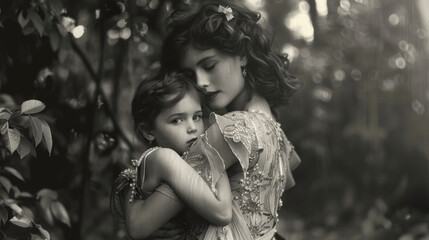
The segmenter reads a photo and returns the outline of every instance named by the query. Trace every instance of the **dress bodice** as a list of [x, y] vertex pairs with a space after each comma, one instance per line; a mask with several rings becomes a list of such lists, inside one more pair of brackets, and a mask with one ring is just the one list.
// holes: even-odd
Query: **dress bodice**
[[[238, 111], [228, 113], [222, 116], [214, 114], [210, 116], [211, 127], [218, 128], [219, 135], [207, 135], [208, 131], [201, 136], [200, 143], [196, 142], [191, 148], [188, 155], [185, 155], [184, 159], [199, 172], [208, 184], [215, 185], [218, 176], [214, 176], [220, 167], [224, 167], [222, 156], [222, 149], [213, 149], [209, 143], [219, 141], [226, 141], [238, 161], [228, 169], [228, 173], [234, 202], [239, 208], [252, 235], [256, 239], [267, 234], [273, 234], [276, 222], [278, 218], [277, 212], [282, 204], [281, 199], [284, 190], [292, 187], [295, 183], [291, 172], [300, 162], [290, 162], [293, 147], [286, 137], [279, 124], [265, 113], [253, 111]], [[195, 168], [197, 162], [200, 167]]]

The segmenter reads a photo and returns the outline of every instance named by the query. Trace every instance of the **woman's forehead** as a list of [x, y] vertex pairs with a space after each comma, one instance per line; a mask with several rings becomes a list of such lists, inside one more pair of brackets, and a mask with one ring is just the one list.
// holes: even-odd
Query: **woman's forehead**
[[188, 46], [183, 53], [183, 57], [181, 62], [182, 68], [192, 68], [201, 63], [205, 60], [219, 55], [219, 51], [213, 48], [202, 50], [192, 46]]

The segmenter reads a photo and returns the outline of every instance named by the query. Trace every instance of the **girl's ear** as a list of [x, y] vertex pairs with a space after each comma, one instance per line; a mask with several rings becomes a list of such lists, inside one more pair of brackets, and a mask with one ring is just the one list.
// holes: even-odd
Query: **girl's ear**
[[241, 67], [245, 67], [247, 64], [247, 56], [245, 55], [241, 57], [240, 58], [240, 65]]
[[149, 128], [146, 124], [142, 123], [141, 122], [138, 127], [139, 134], [145, 138], [148, 142], [150, 142], [154, 141], [155, 138], [152, 130], [149, 130]]

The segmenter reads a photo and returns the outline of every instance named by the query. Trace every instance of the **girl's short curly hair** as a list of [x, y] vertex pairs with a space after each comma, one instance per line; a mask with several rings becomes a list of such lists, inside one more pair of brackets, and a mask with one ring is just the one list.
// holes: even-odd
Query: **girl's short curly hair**
[[155, 119], [163, 109], [173, 106], [179, 102], [185, 95], [191, 91], [196, 91], [199, 95], [201, 94], [188, 76], [184, 73], [175, 72], [169, 73], [159, 72], [157, 75], [143, 80], [138, 86], [135, 92], [131, 105], [131, 109], [135, 130], [139, 138], [147, 143], [148, 143], [142, 134], [144, 130], [153, 129]]
[[[193, 3], [179, 6], [167, 19], [167, 33], [162, 50], [161, 65], [169, 72], [180, 68], [180, 63], [189, 45], [202, 50], [213, 48], [232, 55], [246, 56], [248, 61], [246, 68], [248, 73], [246, 80], [246, 85], [252, 92], [256, 92], [266, 98], [272, 109], [273, 108], [287, 104], [299, 85], [298, 80], [287, 71], [289, 63], [287, 57], [275, 54], [271, 48], [271, 40], [266, 36], [258, 22], [260, 14], [247, 8], [241, 1], [211, 0], [207, 1], [197, 1]], [[233, 12], [233, 18], [228, 21], [224, 13], [217, 11], [220, 5], [224, 7], [230, 7]]]

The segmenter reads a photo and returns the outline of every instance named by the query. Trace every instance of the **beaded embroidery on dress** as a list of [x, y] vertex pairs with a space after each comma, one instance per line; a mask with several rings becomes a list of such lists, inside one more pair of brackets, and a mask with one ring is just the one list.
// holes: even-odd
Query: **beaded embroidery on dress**
[[[277, 213], [281, 205], [281, 197], [284, 190], [293, 186], [294, 182], [289, 162], [293, 147], [286, 137], [280, 126], [280, 124], [264, 113], [253, 111], [236, 111], [221, 116], [214, 114], [210, 115], [210, 120], [213, 125], [218, 126], [225, 140], [239, 161], [241, 167], [241, 171], [228, 171], [233, 198], [239, 207], [250, 231], [254, 239], [271, 239], [275, 232], [275, 226], [278, 219]], [[299, 165], [294, 163], [293, 166]]]

